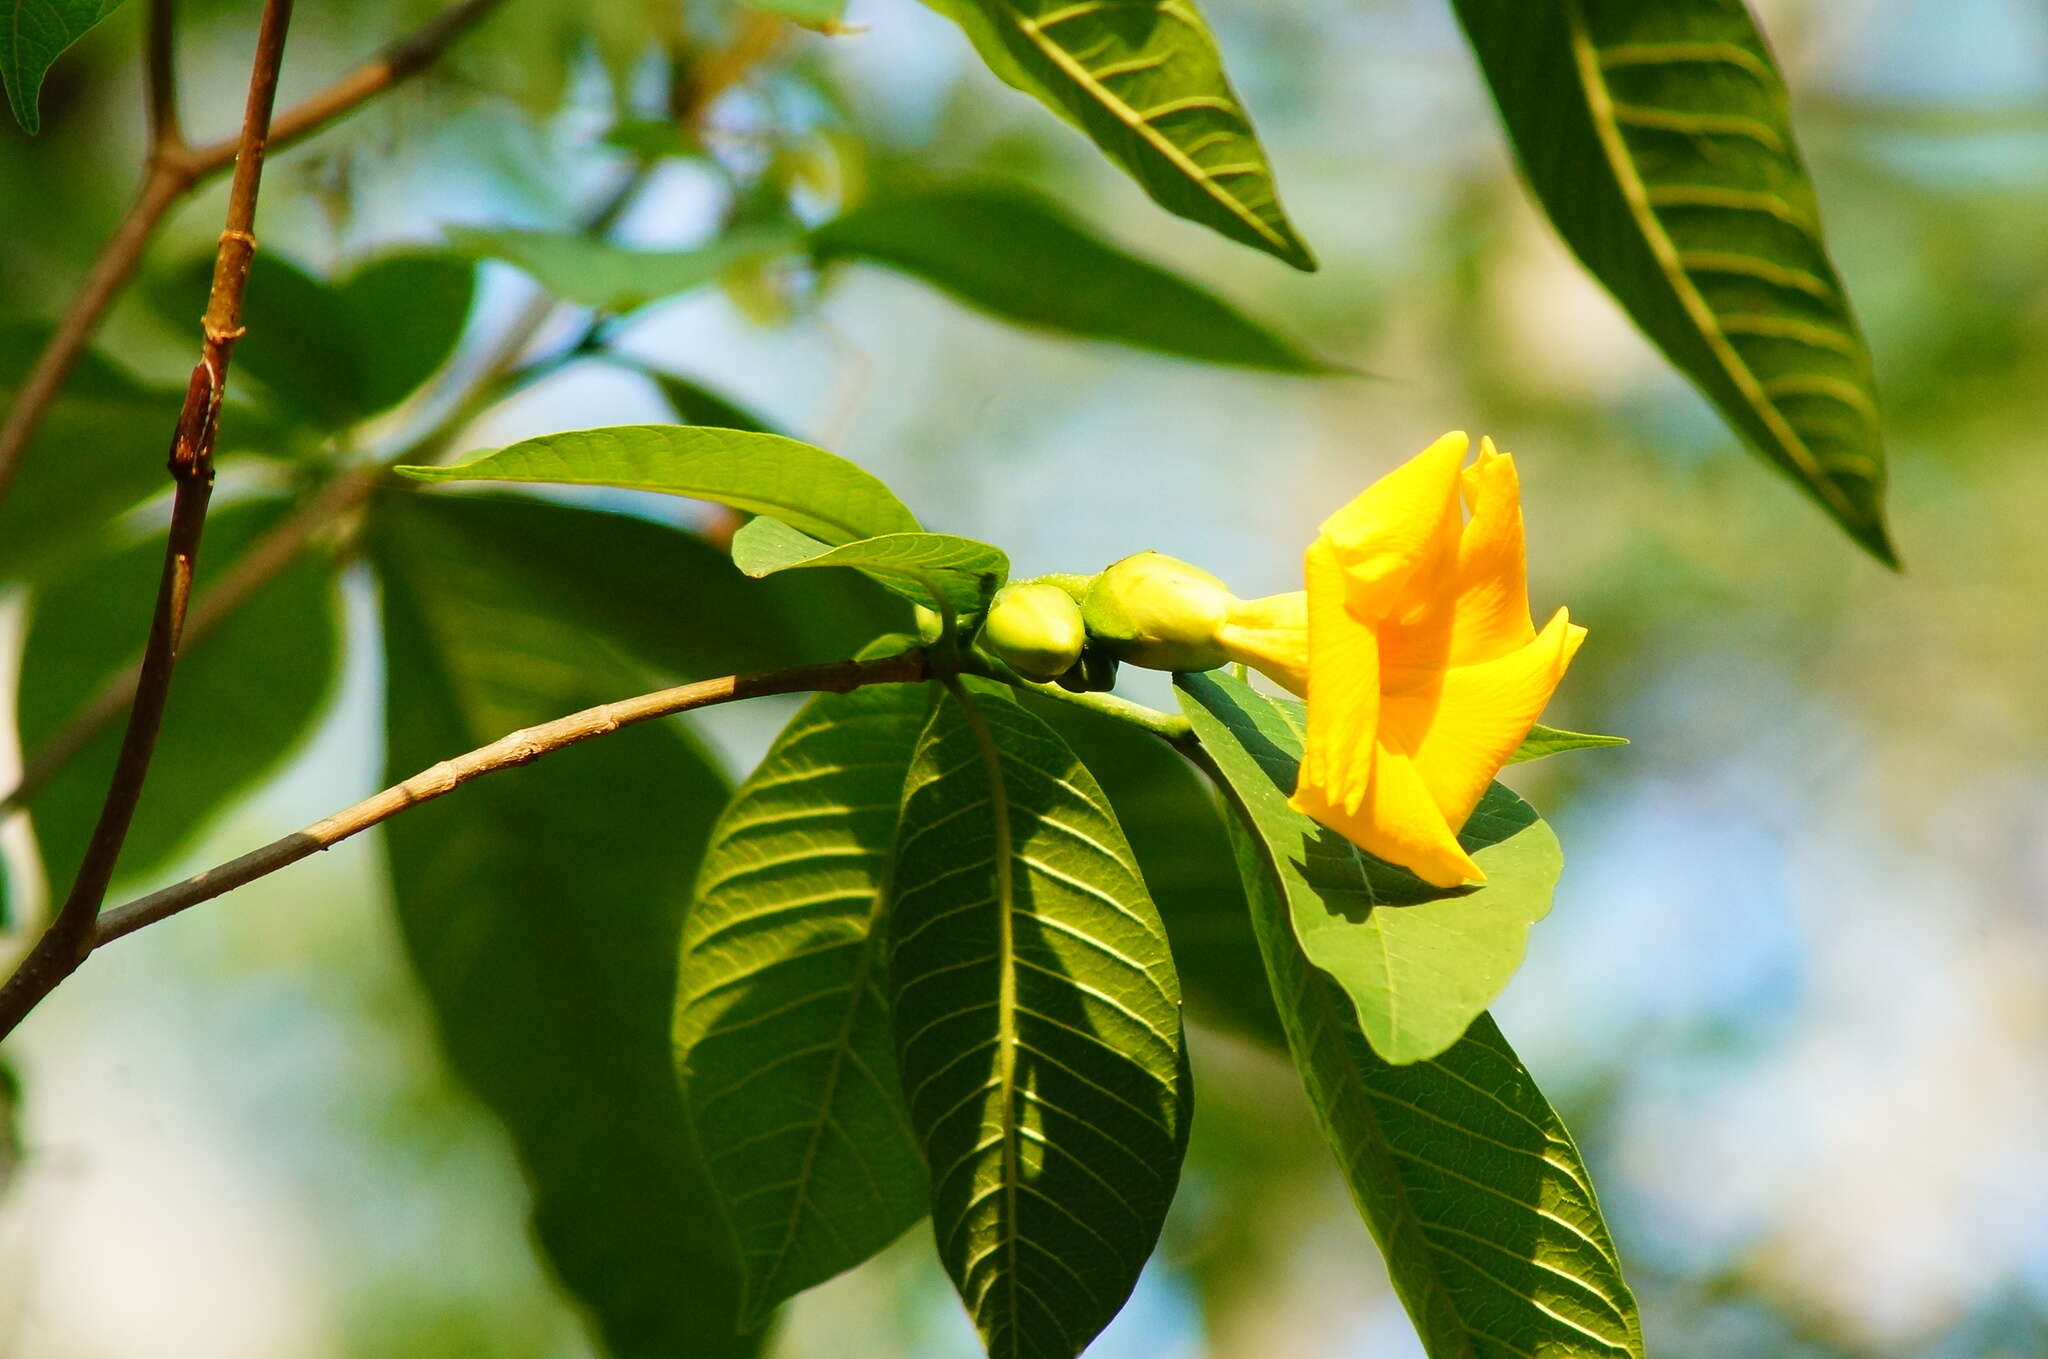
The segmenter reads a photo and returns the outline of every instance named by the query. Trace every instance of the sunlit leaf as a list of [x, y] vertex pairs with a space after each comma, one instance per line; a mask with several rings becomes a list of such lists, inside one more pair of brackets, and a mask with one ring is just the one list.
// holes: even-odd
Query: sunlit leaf
[[1014, 189], [972, 188], [881, 196], [816, 229], [811, 241], [822, 259], [850, 257], [884, 264], [937, 286], [955, 297], [1002, 319], [1085, 338], [1103, 339], [1202, 361], [1297, 373], [1337, 371], [1250, 319], [1205, 289], [1105, 242], [1041, 198]]
[[38, 95], [47, 70], [67, 48], [121, 6], [122, 0], [0, 0], [0, 83], [5, 86], [16, 119], [32, 135], [40, 130]]
[[[119, 861], [124, 874], [145, 875], [161, 867], [196, 834], [295, 752], [312, 728], [335, 681], [341, 649], [339, 603], [328, 564], [307, 556], [260, 590], [210, 637], [184, 649], [142, 797]], [[135, 662], [143, 647], [163, 560], [164, 540], [162, 534], [108, 548], [67, 570], [50, 574], [35, 587], [20, 679], [19, 720], [24, 750], [39, 751], [106, 682]], [[35, 797], [31, 810], [45, 866], [60, 892], [80, 864], [122, 740], [117, 722], [69, 762]], [[216, 578], [289, 507], [280, 500], [224, 505], [210, 515], [197, 568], [201, 582]]]
[[830, 545], [873, 536], [918, 531], [918, 521], [881, 481], [851, 463], [809, 445], [777, 435], [708, 427], [638, 425], [582, 430], [542, 436], [487, 453], [457, 466], [401, 466], [398, 473], [421, 481], [488, 481], [601, 486], [660, 492], [725, 504], [751, 513], [772, 515]]
[[668, 251], [630, 249], [579, 233], [508, 229], [450, 229], [448, 236], [451, 247], [475, 256], [506, 261], [526, 273], [557, 297], [619, 314], [705, 286], [733, 267], [800, 249], [802, 238], [793, 228], [761, 227], [734, 232], [700, 248]]
[[1004, 81], [1032, 95], [1081, 128], [1162, 207], [1302, 268], [1314, 269], [1314, 260], [1285, 217], [1267, 158], [1225, 73], [1215, 41], [1192, 0], [930, 0], [934, 8], [959, 21], [992, 71]]
[[1259, 943], [1289, 1044], [1320, 1125], [1430, 1359], [1518, 1355], [1643, 1357], [1638, 1313], [1581, 1157], [1571, 1137], [1487, 1014], [1477, 1017], [1461, 1039], [1433, 1058], [1395, 1067], [1378, 1056], [1360, 1031], [1351, 1000], [1300, 950], [1267, 853], [1240, 827], [1232, 826]]
[[1747, 7], [1736, 0], [1454, 0], [1530, 182], [1563, 238], [1648, 334], [1764, 456], [1795, 480], [1877, 558], [1896, 563], [1884, 522], [1885, 465], [1868, 352], [1822, 238], [1817, 199], [1794, 142], [1783, 80]]
[[929, 686], [878, 686], [814, 699], [789, 725], [714, 827], [682, 943], [674, 1039], [686, 1104], [724, 1211], [739, 1240], [752, 1316], [864, 1260], [916, 1222], [928, 1209], [928, 1181], [902, 1099], [888, 1017], [882, 910], [904, 776], [932, 705]]
[[890, 981], [901, 1076], [932, 1178], [932, 1213], [939, 1254], [990, 1350], [998, 1359], [1072, 1359], [1121, 1307], [1157, 1239], [1184, 1153], [1190, 1096], [1178, 988], [1163, 928], [1109, 805], [1087, 770], [1055, 734], [1012, 702], [982, 689], [973, 712], [947, 698], [922, 736], [905, 790], [890, 908]]
[[1524, 762], [1574, 750], [1629, 745], [1628, 738], [1596, 734], [1572, 732], [1535, 724], [1509, 759], [1509, 763]]
[[1336, 980], [1354, 1004], [1359, 1024], [1378, 1054], [1391, 1063], [1428, 1059], [1451, 1045], [1498, 994], [1521, 962], [1529, 926], [1547, 913], [1563, 860], [1555, 837], [1527, 804], [1496, 783], [1465, 825], [1459, 841], [1488, 874], [1481, 887], [1448, 891], [1432, 887], [1409, 872], [1364, 854], [1343, 837], [1288, 807], [1302, 748], [1304, 721], [1299, 703], [1263, 696], [1236, 679], [1215, 673], [1181, 676], [1182, 706], [1264, 849], [1284, 893], [1296, 934], [1308, 958]]
[[[679, 724], [636, 726], [415, 809], [386, 826], [394, 899], [406, 947], [436, 1014], [448, 1060], [506, 1126], [533, 1185], [536, 1238], [566, 1290], [582, 1304], [615, 1359], [666, 1359], [679, 1354], [725, 1359], [754, 1354], [759, 1340], [737, 1333], [738, 1264], [689, 1134], [669, 1052], [676, 958], [685, 906], [708, 830], [727, 794], [723, 774]], [[604, 640], [507, 579], [401, 500], [380, 506], [373, 549], [385, 607], [387, 777], [397, 779], [525, 725], [632, 691], [636, 673]]]
[[834, 548], [773, 518], [764, 516], [750, 521], [733, 536], [732, 561], [746, 575], [758, 577], [797, 568], [838, 567], [858, 570], [913, 602], [942, 613], [950, 609], [957, 617], [980, 609], [1008, 577], [1008, 559], [1001, 550], [976, 540], [942, 534], [898, 533], [862, 539]]

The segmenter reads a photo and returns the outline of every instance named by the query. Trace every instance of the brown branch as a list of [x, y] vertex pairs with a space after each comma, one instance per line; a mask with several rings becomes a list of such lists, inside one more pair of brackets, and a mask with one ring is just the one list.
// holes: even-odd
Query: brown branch
[[[154, 230], [171, 207], [235, 162], [238, 141], [234, 138], [191, 149], [178, 131], [172, 74], [169, 0], [155, 0], [150, 37], [148, 106], [153, 127], [149, 169], [138, 197], [112, 238], [102, 248], [0, 423], [0, 500], [5, 498], [28, 444], [48, 408], [66, 382], [109, 308], [135, 271]], [[459, 37], [503, 0], [463, 0], [334, 84], [278, 115], [268, 142], [274, 149], [304, 138], [383, 91], [426, 69]]]
[[98, 922], [90, 943], [95, 948], [304, 859], [409, 808], [445, 795], [477, 777], [525, 765], [559, 750], [641, 722], [744, 698], [799, 692], [845, 692], [868, 685], [918, 682], [928, 675], [925, 653], [915, 650], [870, 661], [847, 661], [747, 676], [730, 676], [676, 687], [585, 710], [511, 733], [488, 745], [440, 763], [297, 832], [188, 879], [108, 911]]
[[109, 788], [74, 881], [58, 914], [16, 973], [0, 989], [0, 1036], [6, 1033], [89, 954], [94, 925], [140, 797], [168, 699], [214, 478], [213, 459], [221, 405], [234, 344], [240, 337], [243, 293], [256, 242], [252, 230], [277, 81], [294, 0], [266, 0], [257, 40], [227, 219], [218, 250], [208, 306], [202, 320], [202, 358], [191, 374], [167, 463], [176, 488], [163, 568], [134, 701]]

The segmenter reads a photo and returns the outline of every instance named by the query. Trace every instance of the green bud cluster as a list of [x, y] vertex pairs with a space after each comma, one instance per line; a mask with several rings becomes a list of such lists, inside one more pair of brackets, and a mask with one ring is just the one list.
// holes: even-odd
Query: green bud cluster
[[[1226, 586], [1209, 572], [1152, 550], [1123, 558], [1095, 576], [1051, 575], [1009, 583], [995, 594], [982, 620], [973, 646], [980, 655], [1033, 682], [1056, 682], [1077, 692], [1111, 688], [1119, 662], [1172, 672], [1214, 669], [1228, 659], [1216, 636], [1236, 601]], [[927, 641], [935, 639], [937, 618], [920, 618]]]

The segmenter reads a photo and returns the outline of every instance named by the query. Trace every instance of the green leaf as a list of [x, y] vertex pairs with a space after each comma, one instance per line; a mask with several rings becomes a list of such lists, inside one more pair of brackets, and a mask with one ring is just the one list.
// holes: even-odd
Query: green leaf
[[1644, 1356], [1640, 1321], [1583, 1160], [1565, 1127], [1492, 1022], [1482, 1013], [1452, 1047], [1432, 1058], [1397, 1067], [1377, 1056], [1357, 1025], [1355, 1009], [1341, 989], [1307, 959], [1295, 937], [1266, 853], [1243, 828], [1232, 825], [1257, 937], [1287, 1038], [1319, 1123], [1430, 1359], [1474, 1359], [1499, 1355]]
[[484, 454], [458, 466], [400, 466], [395, 471], [423, 482], [486, 481], [604, 486], [664, 493], [717, 502], [752, 513], [772, 515], [826, 543], [838, 544], [878, 535], [918, 531], [918, 521], [881, 481], [849, 462], [799, 441], [776, 435], [707, 427], [641, 425], [608, 427], [542, 436]]
[[[43, 420], [24, 451], [14, 483], [0, 506], [0, 580], [39, 572], [98, 543], [105, 522], [169, 485], [164, 458], [182, 406], [182, 393], [140, 390], [134, 396], [61, 394], [46, 408]], [[146, 611], [137, 625], [137, 641], [146, 625]], [[233, 429], [225, 414], [224, 434]], [[0, 395], [1, 407], [12, 394]]]
[[1049, 723], [1085, 763], [1112, 804], [1169, 934], [1176, 967], [1192, 1018], [1275, 1047], [1285, 1043], [1259, 960], [1247, 905], [1215, 792], [1187, 761], [1164, 741], [1123, 722], [1065, 702], [1033, 698], [1026, 707]]
[[748, 522], [733, 536], [732, 561], [746, 575], [758, 578], [792, 568], [837, 567], [857, 569], [916, 604], [944, 613], [949, 608], [956, 617], [979, 611], [1008, 577], [1009, 561], [1001, 550], [973, 539], [923, 532], [887, 534], [832, 547], [766, 515]]
[[1530, 730], [1515, 752], [1510, 756], [1509, 763], [1524, 762], [1574, 750], [1628, 745], [1628, 738], [1596, 734], [1572, 732], [1536, 724]]
[[777, 434], [781, 432], [762, 417], [698, 382], [672, 373], [642, 368], [642, 372], [656, 384], [680, 424], [708, 426], [760, 433]]
[[[690, 884], [727, 785], [712, 760], [677, 722], [625, 729], [413, 810], [386, 827], [394, 897], [405, 945], [435, 1012], [448, 1060], [508, 1129], [533, 1186], [536, 1237], [564, 1287], [585, 1307], [615, 1359], [751, 1356], [759, 1341], [737, 1331], [738, 1264], [689, 1134], [669, 1048], [677, 950]], [[398, 779], [516, 728], [632, 691], [634, 674], [601, 639], [468, 554], [465, 541], [443, 536], [403, 498], [380, 505], [373, 546], [384, 598], [388, 777]]]
[[709, 285], [730, 268], [800, 249], [802, 236], [793, 228], [778, 225], [739, 229], [705, 246], [676, 252], [630, 249], [578, 233], [533, 230], [452, 228], [447, 234], [452, 248], [472, 256], [502, 260], [526, 273], [557, 298], [619, 314]]
[[966, 188], [880, 197], [816, 229], [811, 242], [822, 260], [849, 256], [892, 266], [1001, 319], [1085, 338], [1102, 339], [1201, 361], [1304, 374], [1340, 372], [1249, 319], [1209, 291], [1107, 243], [1038, 196], [1009, 189]]
[[1072, 1359], [1117, 1312], [1152, 1250], [1177, 1180], [1188, 1128], [1190, 1088], [1181, 1030], [1179, 993], [1165, 934], [1114, 814], [1088, 771], [1049, 728], [994, 692], [978, 687], [973, 710], [944, 700], [920, 740], [904, 793], [889, 920], [892, 1015], [903, 1084], [932, 1178], [933, 1221], [940, 1257], [996, 1359]]
[[[256, 378], [279, 404], [324, 430], [343, 428], [399, 404], [450, 358], [465, 326], [473, 297], [474, 267], [467, 259], [445, 253], [405, 252], [370, 261], [345, 280], [321, 280], [273, 251], [261, 251], [253, 258], [244, 307], [245, 334], [234, 349], [235, 374]], [[213, 264], [209, 253], [152, 282], [149, 300], [168, 321], [181, 328], [195, 327], [206, 305]]]
[[828, 33], [837, 32], [841, 26], [844, 14], [844, 0], [746, 0], [752, 8], [762, 12], [781, 16], [805, 27]]
[[1183, 709], [1260, 842], [1282, 887], [1302, 949], [1352, 998], [1362, 1030], [1383, 1059], [1398, 1064], [1427, 1059], [1450, 1047], [1501, 990], [1522, 960], [1528, 927], [1547, 913], [1563, 860], [1554, 835], [1527, 804], [1496, 783], [1465, 825], [1459, 841], [1488, 874], [1486, 884], [1447, 892], [1372, 856], [1288, 806], [1301, 754], [1304, 720], [1299, 703], [1262, 696], [1240, 681], [1215, 673], [1180, 675]]
[[[147, 875], [161, 867], [237, 798], [283, 764], [312, 730], [336, 678], [341, 647], [339, 603], [328, 564], [308, 556], [264, 587], [213, 634], [183, 651], [146, 785], [119, 862], [123, 876]], [[19, 721], [24, 750], [37, 752], [107, 681], [139, 658], [164, 557], [162, 534], [102, 551], [41, 581], [34, 590], [20, 680]], [[120, 745], [121, 724], [115, 723], [73, 759], [35, 796], [31, 810], [46, 869], [59, 889], [69, 883], [90, 837]], [[290, 508], [285, 501], [269, 500], [223, 505], [210, 515], [197, 568], [200, 585], [219, 577], [243, 551]]]
[[674, 1039], [685, 1100], [721, 1205], [740, 1242], [749, 1317], [866, 1259], [914, 1224], [928, 1210], [928, 1181], [903, 1102], [888, 1019], [883, 928], [886, 881], [904, 776], [931, 707], [930, 686], [879, 686], [813, 699], [792, 721], [714, 827], [682, 943]]
[[46, 73], [63, 51], [121, 6], [122, 0], [0, 0], [0, 83], [5, 85], [15, 117], [31, 135], [40, 131], [38, 95]]
[[1746, 6], [1726, 0], [1453, 0], [1532, 186], [1567, 243], [1647, 333], [1764, 456], [1794, 479], [1875, 557], [1897, 565], [1884, 523], [1885, 468], [1869, 356], [1821, 234], [1816, 196], [1794, 143], [1783, 80]]
[[1315, 267], [1313, 257], [1285, 217], [1267, 158], [1223, 69], [1221, 53], [1192, 0], [928, 0], [934, 7], [960, 23], [997, 77], [1040, 100], [1080, 128], [1164, 208], [1308, 271]]
[[556, 616], [574, 618], [656, 679], [670, 681], [828, 661], [855, 654], [876, 637], [904, 626], [906, 610], [864, 581], [831, 573], [793, 574], [755, 582], [733, 571], [726, 552], [692, 533], [643, 518], [530, 497], [490, 494], [412, 498], [407, 511], [471, 562], [532, 599], [534, 607]]

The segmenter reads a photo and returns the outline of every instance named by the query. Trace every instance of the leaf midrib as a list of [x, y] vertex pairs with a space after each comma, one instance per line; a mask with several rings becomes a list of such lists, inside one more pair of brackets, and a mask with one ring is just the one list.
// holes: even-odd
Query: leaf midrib
[[[1255, 214], [1235, 196], [1224, 190], [1205, 170], [1137, 114], [1136, 110], [1101, 82], [1059, 44], [1041, 33], [1037, 23], [1018, 11], [1008, 0], [993, 0], [1027, 40], [1079, 87], [1094, 96], [1097, 102], [1220, 205], [1285, 255], [1296, 249], [1290, 241]], [[1242, 112], [1233, 97], [1233, 109]], [[1168, 12], [1168, 6], [1160, 5], [1162, 12]]]
[[1009, 1288], [1010, 1354], [1019, 1355], [1019, 1275], [1016, 1195], [1020, 1172], [1016, 1106], [1017, 986], [1014, 935], [1014, 884], [1009, 801], [1001, 754], [976, 703], [957, 678], [947, 678], [946, 689], [960, 705], [982, 761], [989, 786], [988, 803], [992, 821], [998, 919], [997, 1088], [1001, 1104], [1003, 1207], [1002, 1246], [1007, 1262], [1001, 1274]]
[[1853, 521], [1868, 522], [1868, 518], [1822, 469], [1802, 438], [1764, 392], [1755, 373], [1730, 344], [1716, 316], [1681, 265], [1676, 247], [1649, 205], [1646, 187], [1620, 134], [1613, 115], [1614, 101], [1599, 65], [1598, 54], [1586, 27], [1581, 0], [1561, 0], [1574, 62], [1598, 141], [1628, 210], [1667, 283], [1725, 373], [1817, 493], [1838, 513]]

